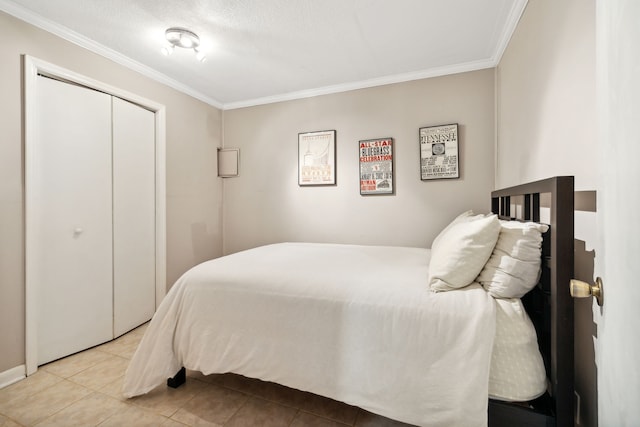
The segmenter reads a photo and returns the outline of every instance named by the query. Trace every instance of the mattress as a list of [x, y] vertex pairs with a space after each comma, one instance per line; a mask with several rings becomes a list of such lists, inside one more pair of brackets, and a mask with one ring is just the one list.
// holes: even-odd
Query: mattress
[[283, 243], [260, 247], [202, 263], [185, 273], [171, 289], [156, 312], [126, 372], [122, 393], [127, 397], [146, 393], [172, 376], [182, 367], [207, 374], [230, 372], [277, 383], [339, 400], [400, 421], [427, 426], [486, 426], [487, 399], [496, 325], [496, 301], [476, 283], [454, 292], [431, 293], [427, 285], [430, 250], [419, 248], [296, 243]]

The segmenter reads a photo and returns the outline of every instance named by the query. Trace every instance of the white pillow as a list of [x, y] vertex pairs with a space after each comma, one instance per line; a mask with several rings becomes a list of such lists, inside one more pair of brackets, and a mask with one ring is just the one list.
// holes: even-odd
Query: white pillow
[[547, 225], [530, 222], [506, 221], [500, 221], [501, 228], [498, 240], [491, 256], [476, 280], [495, 298], [519, 298], [523, 296], [537, 284], [540, 274], [542, 234], [548, 230]]
[[434, 240], [431, 250], [431, 258], [429, 266], [429, 283], [431, 291], [446, 291], [465, 287], [473, 282], [489, 258], [497, 241], [500, 230], [500, 223], [495, 215], [474, 215], [470, 210], [455, 218]]

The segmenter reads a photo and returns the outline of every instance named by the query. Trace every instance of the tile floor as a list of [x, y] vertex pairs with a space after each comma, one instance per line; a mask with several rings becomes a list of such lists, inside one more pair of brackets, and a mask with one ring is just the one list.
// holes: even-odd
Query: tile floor
[[408, 425], [375, 415], [361, 409], [319, 396], [278, 385], [231, 374], [205, 376], [197, 372], [187, 371], [187, 382], [176, 390], [162, 385], [148, 394], [131, 399], [124, 399], [120, 393], [124, 372], [147, 326], [143, 325], [116, 340], [40, 367], [36, 374], [0, 390], [0, 427], [31, 426], [43, 427], [56, 426], [96, 426], [107, 427], [138, 426], [246, 426], [337, 427], [351, 426], [364, 427], [399, 427]]

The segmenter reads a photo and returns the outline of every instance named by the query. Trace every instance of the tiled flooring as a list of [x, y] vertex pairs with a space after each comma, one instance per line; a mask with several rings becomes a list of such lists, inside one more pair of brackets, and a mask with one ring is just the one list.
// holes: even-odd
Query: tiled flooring
[[143, 325], [116, 340], [40, 367], [37, 373], [24, 380], [0, 390], [0, 427], [31, 426], [43, 427], [47, 426], [99, 426], [103, 427], [142, 426], [242, 426], [341, 427], [348, 426], [367, 427], [371, 426], [398, 427], [407, 425], [372, 414], [361, 409], [322, 397], [275, 384], [229, 374], [203, 376], [197, 372], [188, 372], [187, 382], [178, 389], [172, 389], [163, 385], [148, 394], [131, 399], [124, 399], [120, 393], [124, 372], [147, 325]]

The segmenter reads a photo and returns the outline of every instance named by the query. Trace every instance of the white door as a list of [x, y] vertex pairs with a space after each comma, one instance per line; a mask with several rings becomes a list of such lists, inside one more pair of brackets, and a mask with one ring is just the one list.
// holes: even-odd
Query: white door
[[155, 116], [153, 112], [121, 99], [113, 97], [113, 174], [114, 276], [114, 336], [119, 336], [149, 320], [155, 311], [155, 264], [156, 258], [155, 223]]
[[597, 3], [598, 71], [600, 127], [600, 185], [598, 193], [598, 213], [601, 253], [596, 252], [596, 259], [603, 282], [604, 305], [601, 310], [596, 305], [594, 317], [598, 323], [596, 355], [598, 382], [598, 426], [638, 426], [640, 421], [640, 371], [638, 360], [640, 353], [640, 308], [640, 285], [638, 281], [640, 274], [640, 235], [638, 228], [640, 205], [640, 141], [638, 123], [640, 116], [640, 50], [637, 45], [640, 38], [640, 3], [636, 0], [602, 0]]
[[38, 99], [36, 103], [37, 133], [32, 179], [29, 188], [33, 191], [34, 211], [35, 216], [29, 232], [33, 233], [35, 245], [27, 271], [34, 275], [30, 280], [37, 285], [37, 361], [39, 365], [112, 339], [112, 220], [111, 97], [103, 93], [43, 77], [37, 77]]

